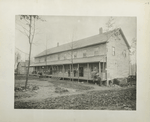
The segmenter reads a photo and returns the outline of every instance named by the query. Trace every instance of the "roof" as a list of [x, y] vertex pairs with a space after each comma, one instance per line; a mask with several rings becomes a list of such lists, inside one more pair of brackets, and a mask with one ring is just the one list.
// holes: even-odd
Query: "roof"
[[[91, 57], [79, 58], [74, 59], [73, 62], [74, 64], [79, 63], [86, 63], [84, 62], [88, 63], [93, 62], [97, 62], [101, 61], [102, 62], [106, 62], [106, 56], [104, 55], [100, 55], [102, 56], [95, 56]], [[48, 62], [47, 61], [47, 65], [58, 65], [67, 64], [71, 64], [71, 61], [69, 60], [61, 60], [57, 61], [52, 61]], [[46, 64], [45, 62], [40, 62], [42, 63], [36, 63], [29, 65], [32, 66], [45, 66]]]
[[[37, 57], [41, 57], [47, 55], [56, 53], [65, 51], [73, 49], [76, 49], [89, 46], [98, 44], [102, 43], [106, 43], [108, 39], [108, 35], [114, 31], [114, 30], [107, 32], [100, 34], [99, 34], [86, 38], [75, 41], [74, 40], [72, 44], [72, 42], [61, 45], [57, 47], [51, 48], [46, 51], [46, 50], [42, 52], [36, 56], [35, 55], [35, 59]], [[130, 47], [121, 29], [115, 29], [115, 31], [118, 30], [120, 31], [124, 39], [126, 44], [127, 44], [128, 47]]]
[[127, 46], [128, 48], [129, 50], [130, 48], [130, 46], [122, 30], [123, 29], [119, 29], [119, 30], [121, 33]]
[[47, 52], [46, 54], [46, 50], [34, 57], [38, 57], [43, 56], [47, 54], [50, 54], [56, 53], [64, 51], [71, 50], [73, 46], [73, 49], [75, 49], [88, 46], [95, 44], [101, 43], [105, 43], [107, 40], [107, 39], [106, 35], [102, 34], [99, 34], [97, 35], [83, 39], [76, 41], [75, 40], [72, 44], [72, 42], [58, 46], [58, 47], [51, 48], [47, 50]]

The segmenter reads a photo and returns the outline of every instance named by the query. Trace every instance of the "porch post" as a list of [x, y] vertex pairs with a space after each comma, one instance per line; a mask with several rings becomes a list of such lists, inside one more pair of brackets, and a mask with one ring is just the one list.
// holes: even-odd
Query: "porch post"
[[79, 63], [78, 65], [78, 83], [79, 81]]
[[52, 74], [51, 74], [53, 77], [53, 65], [51, 65], [52, 70]]
[[106, 75], [107, 87], [109, 85], [108, 76], [107, 72], [108, 74], [108, 72], [107, 59], [107, 57], [105, 57], [106, 61], [105, 60], [106, 64]]
[[104, 61], [103, 63], [103, 74], [104, 72]]
[[57, 66], [57, 78], [58, 76], [58, 64]]
[[99, 76], [102, 77], [101, 72], [101, 62], [99, 62]]
[[53, 65], [51, 65], [52, 69], [52, 74], [51, 74], [53, 77]]
[[55, 70], [54, 72], [55, 66], [53, 66], [53, 74], [55, 77]]
[[[104, 59], [103, 61], [102, 72], [102, 78], [104, 81]], [[106, 80], [106, 82], [107, 82], [107, 81]], [[106, 84], [107, 86], [107, 83]]]
[[64, 79], [64, 63], [63, 65], [63, 81]]
[[89, 63], [87, 63], [87, 69], [88, 77], [87, 82], [88, 84], [89, 76]]
[[71, 63], [70, 65], [70, 81], [71, 79]]

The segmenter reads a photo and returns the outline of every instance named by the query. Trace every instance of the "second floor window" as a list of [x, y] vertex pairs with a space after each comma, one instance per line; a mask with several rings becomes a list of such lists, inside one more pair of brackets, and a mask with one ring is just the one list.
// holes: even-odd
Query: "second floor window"
[[84, 50], [83, 53], [83, 57], [86, 57], [87, 55], [86, 50]]
[[77, 52], [74, 52], [74, 58], [77, 58]]
[[112, 55], [115, 56], [115, 47], [112, 47]]
[[126, 57], [126, 50], [123, 51], [123, 56]]
[[60, 60], [60, 55], [58, 53], [58, 60]]
[[51, 59], [50, 54], [48, 57], [47, 55], [47, 60], [50, 60]]
[[66, 57], [66, 54], [64, 54], [64, 59], [68, 59]]
[[98, 55], [98, 48], [95, 48], [94, 51], [94, 55]]

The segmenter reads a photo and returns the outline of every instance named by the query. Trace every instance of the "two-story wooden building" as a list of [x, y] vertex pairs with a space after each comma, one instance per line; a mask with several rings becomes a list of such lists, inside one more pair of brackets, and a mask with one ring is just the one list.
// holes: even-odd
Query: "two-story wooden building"
[[99, 34], [86, 38], [58, 46], [44, 51], [35, 57], [35, 63], [30, 66], [36, 67], [35, 68], [36, 72], [41, 72], [45, 73], [46, 72], [51, 76], [56, 76], [62, 78], [70, 78], [77, 79], [92, 80], [92, 72], [94, 71], [98, 72], [102, 79], [107, 81], [116, 78], [123, 78], [128, 77], [129, 73], [129, 49], [130, 47], [121, 29], [117, 29], [107, 32], [103, 33], [101, 27], [99, 30]]

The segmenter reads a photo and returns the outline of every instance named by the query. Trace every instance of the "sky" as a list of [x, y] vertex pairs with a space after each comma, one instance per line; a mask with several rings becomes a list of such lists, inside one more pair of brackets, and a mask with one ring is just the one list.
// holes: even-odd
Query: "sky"
[[[47, 49], [57, 46], [57, 42], [60, 45], [73, 41], [96, 35], [99, 33], [99, 28], [103, 27], [103, 31], [107, 30], [106, 29], [106, 24], [108, 21], [110, 17], [96, 16], [39, 16], [43, 19], [47, 21], [37, 21], [36, 25], [37, 31], [38, 33], [35, 35], [34, 42], [37, 42], [33, 45], [31, 57], [33, 58], [40, 53], [45, 50], [46, 50], [46, 43], [47, 45]], [[114, 28], [121, 28], [126, 38], [130, 45], [133, 38], [136, 38], [136, 32], [137, 28], [136, 21], [136, 17], [113, 17], [114, 19]], [[21, 60], [23, 61], [27, 59], [28, 58], [29, 46], [28, 38], [19, 31], [21, 28], [21, 21], [18, 16], [16, 16], [16, 20], [15, 39], [15, 44], [16, 50], [20, 52], [21, 54]]]

